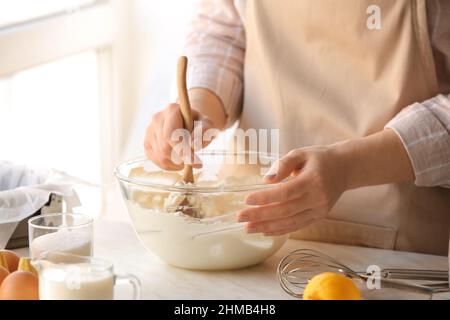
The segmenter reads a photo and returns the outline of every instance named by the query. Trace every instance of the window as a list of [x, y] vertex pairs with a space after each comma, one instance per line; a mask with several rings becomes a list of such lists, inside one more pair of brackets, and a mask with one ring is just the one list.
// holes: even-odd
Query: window
[[63, 11], [74, 10], [78, 8], [92, 3], [94, 0], [38, 0], [40, 1], [32, 0], [2, 0], [0, 3], [0, 27], [8, 27], [17, 23], [23, 23], [31, 20], [41, 18], [53, 14], [59, 13]]
[[16, 163], [22, 163], [32, 167], [45, 167], [60, 168], [74, 175], [100, 184], [100, 155], [98, 151], [100, 147], [99, 135], [95, 133], [100, 132], [100, 122], [98, 108], [98, 81], [97, 58], [95, 52], [88, 52], [71, 57], [59, 60], [20, 72], [10, 77], [0, 81], [0, 102], [1, 100], [0, 135], [2, 139], [2, 156]]
[[107, 191], [113, 180], [112, 172], [118, 158], [116, 144], [120, 137], [121, 124], [116, 120], [120, 118], [120, 91], [116, 81], [118, 48], [113, 20], [117, 22], [119, 1], [91, 0], [0, 0], [0, 86], [0, 159], [39, 168], [54, 168], [102, 186], [99, 190], [80, 190], [84, 210], [96, 215], [101, 211]]

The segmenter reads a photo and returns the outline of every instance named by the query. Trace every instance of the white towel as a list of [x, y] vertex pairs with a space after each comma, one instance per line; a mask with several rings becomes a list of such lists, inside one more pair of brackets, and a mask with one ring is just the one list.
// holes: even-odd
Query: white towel
[[50, 194], [54, 193], [62, 196], [69, 209], [80, 205], [79, 199], [76, 193], [72, 188], [73, 184], [79, 182], [79, 180], [59, 171], [46, 169], [42, 170], [35, 170], [22, 166], [15, 165], [11, 163], [0, 161], [0, 249], [5, 247], [19, 222], [28, 217], [37, 211], [48, 202]]

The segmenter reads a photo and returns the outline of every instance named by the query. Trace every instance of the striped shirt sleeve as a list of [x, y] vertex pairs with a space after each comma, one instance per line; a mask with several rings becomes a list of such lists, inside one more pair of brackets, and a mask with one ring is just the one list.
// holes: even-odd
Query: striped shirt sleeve
[[232, 125], [239, 116], [241, 109], [243, 86], [243, 69], [245, 50], [245, 31], [233, 0], [201, 0], [194, 16], [189, 26], [183, 53], [189, 58], [188, 83], [188, 89], [195, 88], [206, 88], [216, 94], [220, 99], [225, 109], [228, 126]]
[[415, 184], [418, 186], [424, 186], [428, 187], [435, 186], [450, 187], [450, 96], [440, 95], [421, 103], [416, 103], [406, 108], [387, 124], [385, 128], [391, 128], [399, 135], [411, 161], [415, 175]]

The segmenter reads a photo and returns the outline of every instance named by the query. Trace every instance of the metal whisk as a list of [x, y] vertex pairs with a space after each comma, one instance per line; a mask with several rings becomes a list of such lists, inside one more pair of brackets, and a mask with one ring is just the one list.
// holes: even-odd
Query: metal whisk
[[[331, 257], [327, 255], [317, 251], [309, 249], [300, 249], [292, 252], [283, 258], [278, 267], [277, 277], [281, 287], [287, 293], [293, 297], [302, 298], [304, 288], [312, 277], [323, 272], [331, 272], [340, 273], [351, 278], [358, 279], [365, 281], [370, 280], [373, 275], [366, 272], [359, 272], [355, 271]], [[428, 294], [431, 296], [435, 293], [449, 291], [448, 278], [448, 270], [438, 270], [399, 269], [383, 269], [380, 273], [380, 282], [382, 287], [399, 289]], [[407, 283], [400, 280], [415, 280], [438, 281], [440, 282], [426, 285]]]

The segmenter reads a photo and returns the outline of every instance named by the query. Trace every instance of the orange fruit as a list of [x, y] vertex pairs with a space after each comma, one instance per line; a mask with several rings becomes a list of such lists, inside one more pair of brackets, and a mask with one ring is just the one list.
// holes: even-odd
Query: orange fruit
[[304, 300], [361, 300], [361, 294], [359, 289], [351, 279], [341, 274], [326, 272], [315, 276], [309, 281], [304, 291], [303, 296]]

